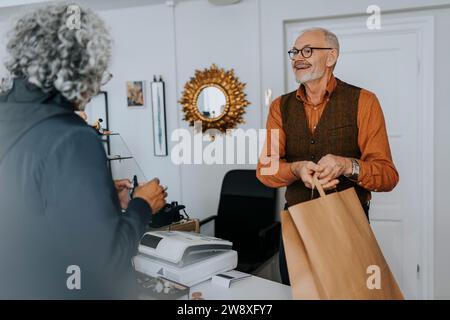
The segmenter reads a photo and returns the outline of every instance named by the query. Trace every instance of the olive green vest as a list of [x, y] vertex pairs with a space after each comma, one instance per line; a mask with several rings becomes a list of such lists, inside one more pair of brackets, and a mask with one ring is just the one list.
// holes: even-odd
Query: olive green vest
[[[281, 105], [282, 124], [286, 135], [285, 156], [287, 162], [304, 161], [312, 161], [316, 163], [324, 156], [328, 154], [360, 159], [361, 153], [358, 144], [358, 132], [357, 119], [360, 88], [348, 84], [337, 79], [337, 86], [332, 93], [313, 134], [310, 133], [303, 104], [296, 96], [297, 90], [282, 96]], [[288, 206], [311, 200], [311, 191], [301, 180], [295, 182], [288, 186], [285, 196]], [[340, 191], [354, 187], [362, 204], [369, 200], [370, 192], [342, 175], [336, 189]], [[319, 192], [315, 191], [313, 198], [317, 198]], [[334, 192], [330, 189], [327, 193]]]

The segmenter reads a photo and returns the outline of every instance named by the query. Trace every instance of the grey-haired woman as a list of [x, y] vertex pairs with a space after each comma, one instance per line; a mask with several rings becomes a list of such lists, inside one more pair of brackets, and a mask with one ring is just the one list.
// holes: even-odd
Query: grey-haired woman
[[105, 77], [111, 50], [111, 38], [102, 20], [93, 12], [83, 8], [58, 4], [35, 10], [19, 19], [10, 33], [7, 48], [9, 56], [6, 66], [14, 80], [11, 89], [0, 95], [0, 298], [136, 298], [131, 258], [136, 254], [138, 242], [151, 218], [165, 203], [166, 194], [156, 179], [134, 190], [134, 199], [130, 201], [126, 213], [122, 213], [117, 192], [108, 168], [104, 150], [95, 131], [73, 112], [82, 109], [91, 97], [98, 93]]

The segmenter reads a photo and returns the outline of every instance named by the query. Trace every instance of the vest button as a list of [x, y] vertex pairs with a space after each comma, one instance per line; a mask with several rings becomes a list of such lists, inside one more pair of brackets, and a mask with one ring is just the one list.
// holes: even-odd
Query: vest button
[[312, 159], [310, 160], [312, 160], [316, 159], [315, 158], [314, 154], [313, 156], [312, 154], [310, 158]]
[[315, 140], [313, 139], [311, 139], [310, 143], [313, 144], [315, 144]]

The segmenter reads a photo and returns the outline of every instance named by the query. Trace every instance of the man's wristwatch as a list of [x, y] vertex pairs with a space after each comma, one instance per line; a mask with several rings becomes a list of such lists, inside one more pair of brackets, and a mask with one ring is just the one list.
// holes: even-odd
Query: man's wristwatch
[[360, 167], [359, 163], [357, 159], [351, 159], [352, 163], [352, 173], [349, 175], [344, 175], [349, 179], [357, 181], [359, 176], [360, 171]]

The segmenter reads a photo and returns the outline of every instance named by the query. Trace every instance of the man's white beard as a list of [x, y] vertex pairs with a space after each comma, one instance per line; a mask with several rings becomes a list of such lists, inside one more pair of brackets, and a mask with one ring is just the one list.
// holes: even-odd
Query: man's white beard
[[309, 81], [316, 80], [320, 78], [325, 74], [325, 70], [321, 71], [313, 71], [304, 75], [299, 79], [296, 79], [297, 83], [301, 85]]

